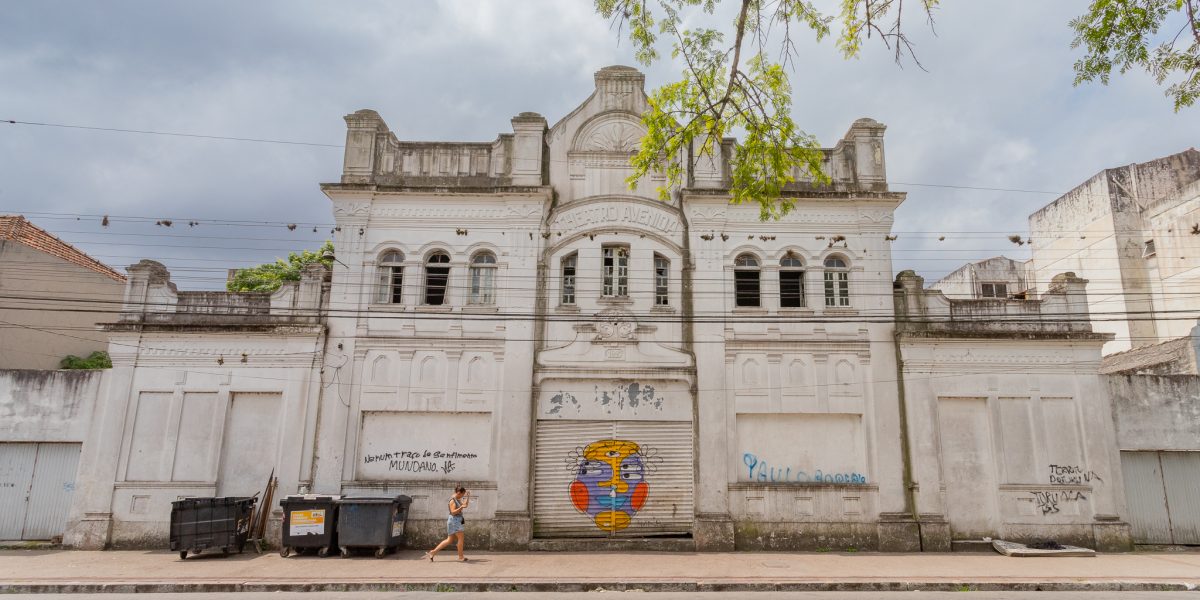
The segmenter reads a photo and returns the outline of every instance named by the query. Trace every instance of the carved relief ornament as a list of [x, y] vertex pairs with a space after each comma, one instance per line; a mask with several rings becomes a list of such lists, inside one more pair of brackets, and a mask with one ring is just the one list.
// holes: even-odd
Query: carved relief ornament
[[592, 341], [599, 342], [624, 342], [637, 340], [637, 323], [632, 313], [623, 309], [613, 308], [602, 311], [596, 315], [597, 319], [595, 326], [596, 336]]
[[340, 217], [351, 216], [364, 217], [368, 216], [370, 212], [371, 202], [338, 202], [334, 204], [334, 215]]

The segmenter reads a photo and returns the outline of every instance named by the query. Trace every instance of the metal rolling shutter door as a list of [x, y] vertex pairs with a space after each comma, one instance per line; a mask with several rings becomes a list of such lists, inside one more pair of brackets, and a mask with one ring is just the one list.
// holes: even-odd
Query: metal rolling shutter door
[[1170, 520], [1167, 507], [1160, 464], [1157, 452], [1123, 451], [1120, 454], [1124, 479], [1128, 511], [1127, 518], [1131, 525], [1134, 541], [1143, 544], [1171, 544]]
[[1175, 451], [1160, 453], [1167, 502], [1169, 507], [1173, 544], [1200, 545], [1200, 452]]
[[0, 447], [0, 509], [0, 540], [21, 540], [27, 504], [27, 497], [32, 481], [37, 450], [37, 443], [2, 443]]
[[81, 443], [42, 443], [38, 445], [37, 457], [24, 524], [23, 538], [30, 540], [50, 539], [63, 534], [66, 526], [74, 490], [81, 449]]
[[[634, 537], [691, 533], [693, 518], [693, 490], [694, 472], [692, 426], [689, 422], [620, 421], [555, 421], [538, 421], [535, 451], [534, 534], [539, 537]], [[590, 443], [606, 439], [628, 440], [637, 443], [648, 458], [649, 465], [645, 477], [649, 491], [644, 505], [631, 520], [629, 526], [616, 532], [608, 532], [597, 527], [590, 516], [576, 510], [572, 504], [569, 489], [576, 473], [576, 462], [571, 458]]]

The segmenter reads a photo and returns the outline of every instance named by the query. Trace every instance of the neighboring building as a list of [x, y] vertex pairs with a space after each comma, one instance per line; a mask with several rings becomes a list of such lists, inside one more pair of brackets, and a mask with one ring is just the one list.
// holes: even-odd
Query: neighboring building
[[96, 323], [115, 320], [124, 291], [125, 277], [117, 271], [45, 231], [21, 216], [0, 216], [0, 360], [0, 369], [57, 369], [61, 360], [68, 355], [87, 356], [92, 352], [107, 349], [107, 334], [96, 328]]
[[[166, 538], [171, 501], [184, 496], [250, 496], [263, 490], [271, 473], [278, 477], [281, 489], [293, 493], [311, 480], [313, 427], [320, 412], [320, 389], [339, 381], [340, 365], [322, 363], [326, 337], [321, 321], [328, 269], [314, 264], [302, 273], [302, 281], [285, 284], [274, 293], [179, 292], [162, 264], [146, 259], [128, 268], [129, 280], [119, 322], [107, 325], [113, 368], [107, 371], [104, 389], [92, 417], [80, 462], [76, 494], [64, 544], [88, 548], [115, 546], [159, 547]], [[335, 394], [325, 400], [340, 402]]]
[[[326, 295], [318, 271], [273, 295], [178, 292], [160, 265], [146, 261], [131, 268], [122, 322], [110, 326], [114, 366], [87, 445], [68, 543], [83, 547], [159, 543], [166, 535], [169, 500], [184, 494], [243, 494], [260, 488], [270, 467], [280, 476], [280, 493], [406, 494], [414, 498], [407, 531], [414, 545], [443, 537], [446, 499], [456, 483], [475, 490], [468, 532], [477, 545], [498, 549], [578, 547], [581, 538], [645, 547], [710, 550], [851, 548], [912, 551], [950, 549], [953, 541], [981, 536], [1068, 540], [1113, 550], [1128, 547], [1121, 482], [1107, 404], [1096, 374], [1102, 341], [1086, 320], [1063, 326], [1062, 314], [1086, 312], [1083, 280], [1068, 276], [1043, 301], [951, 302], [902, 276], [896, 293], [888, 234], [904, 194], [888, 190], [882, 124], [862, 118], [823, 157], [830, 185], [800, 181], [785, 190], [795, 209], [778, 221], [761, 223], [758, 207], [729, 203], [728, 141], [716, 157], [693, 160], [683, 187], [658, 200], [659, 175], [628, 188], [629, 159], [644, 131], [639, 117], [647, 107], [642, 74], [625, 66], [596, 72], [594, 94], [552, 126], [534, 112], [512, 118], [512, 132], [483, 143], [402, 142], [373, 110], [348, 114], [343, 178], [321, 186], [332, 202], [337, 260]], [[1074, 479], [1075, 472], [1106, 474], [1104, 484]], [[1021, 467], [1000, 471], [1011, 454]]]
[[47, 540], [62, 538], [73, 499], [82, 445], [88, 436], [94, 410], [109, 370], [0, 370], [0, 504], [4, 509], [0, 514], [0, 540]]
[[1195, 375], [1123, 375], [1103, 376], [1111, 400], [1128, 506], [1127, 520], [1131, 523], [1134, 542], [1141, 544], [1200, 545], [1200, 492], [1196, 489], [1200, 483], [1200, 378]]
[[944, 518], [954, 538], [1054, 539], [1062, 543], [1109, 548], [1128, 546], [1129, 538], [1120, 458], [1113, 437], [1112, 407], [1098, 371], [1101, 346], [1112, 334], [1093, 333], [1088, 321], [1063, 319], [1065, 315], [1086, 314], [1086, 281], [1068, 273], [1058, 276], [1040, 300], [952, 300], [935, 290], [923, 290], [923, 280], [908, 270], [897, 277], [897, 339], [903, 385], [902, 399], [910, 434], [914, 511], [922, 513], [923, 523]]
[[1095, 330], [1117, 334], [1103, 349], [1108, 354], [1186, 336], [1199, 314], [1197, 299], [1200, 295], [1200, 151], [1193, 148], [1164, 158], [1103, 171], [1029, 217], [1033, 271], [1031, 286], [1043, 290], [1053, 275], [1070, 270], [1091, 281], [1088, 304]]
[[951, 299], [998, 299], [1005, 300], [1015, 296], [1023, 298], [1027, 290], [1026, 281], [1027, 261], [1016, 261], [1003, 256], [999, 256], [972, 263], [968, 263], [929, 286], [930, 289], [939, 290]]
[[1100, 369], [1101, 374], [1124, 375], [1200, 375], [1200, 324], [1194, 326], [1188, 336], [1105, 356]]

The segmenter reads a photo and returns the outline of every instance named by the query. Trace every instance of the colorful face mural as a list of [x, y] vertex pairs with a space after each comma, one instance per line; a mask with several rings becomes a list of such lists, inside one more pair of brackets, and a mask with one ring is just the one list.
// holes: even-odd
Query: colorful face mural
[[577, 510], [591, 516], [599, 529], [612, 532], [628, 527], [632, 518], [645, 504], [648, 493], [648, 485], [644, 478], [647, 465], [637, 443], [623, 440], [600, 440], [586, 446], [578, 458], [576, 476], [569, 489], [572, 503]]

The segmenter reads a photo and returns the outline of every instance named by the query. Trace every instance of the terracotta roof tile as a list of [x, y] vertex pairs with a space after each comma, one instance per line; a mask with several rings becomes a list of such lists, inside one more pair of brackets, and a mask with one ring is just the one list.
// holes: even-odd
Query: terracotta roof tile
[[126, 277], [111, 267], [91, 257], [85, 253], [33, 224], [21, 215], [0, 215], [0, 240], [12, 240], [32, 248], [62, 259], [70, 263], [89, 269], [118, 281], [124, 282]]

